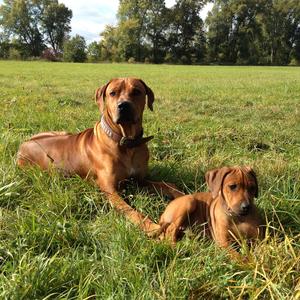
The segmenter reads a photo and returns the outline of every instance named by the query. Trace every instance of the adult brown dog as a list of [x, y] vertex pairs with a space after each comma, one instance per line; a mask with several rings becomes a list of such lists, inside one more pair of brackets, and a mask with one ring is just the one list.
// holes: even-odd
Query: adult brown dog
[[119, 183], [131, 177], [135, 178], [141, 183], [157, 190], [174, 198], [183, 194], [176, 190], [175, 186], [167, 183], [145, 181], [149, 157], [149, 152], [146, 144], [152, 137], [143, 138], [142, 118], [146, 101], [149, 108], [153, 110], [154, 95], [151, 89], [141, 80], [134, 78], [119, 78], [110, 81], [96, 91], [96, 101], [102, 114], [102, 119], [95, 126], [77, 134], [71, 134], [64, 132], [46, 132], [38, 134], [22, 144], [19, 149], [17, 162], [19, 166], [29, 165], [37, 165], [46, 171], [53, 167], [60, 170], [65, 174], [77, 174], [84, 178], [93, 177], [99, 187], [106, 195], [109, 201], [114, 208], [125, 215], [130, 221], [139, 226], [149, 235], [153, 234], [161, 227], [131, 207], [119, 196], [118, 191]]
[[[256, 176], [253, 170], [248, 167], [224, 167], [219, 169], [215, 169], [206, 173], [206, 181], [211, 192], [203, 193], [197, 193], [180, 197], [172, 201], [168, 206], [160, 218], [160, 222], [163, 232], [161, 237], [169, 240], [173, 243], [175, 243], [184, 230], [189, 226], [202, 227], [203, 233], [213, 238], [219, 246], [227, 248], [238, 238], [254, 239], [258, 237], [261, 223], [257, 210], [254, 204], [253, 199], [258, 196], [258, 186]], [[238, 254], [233, 249], [229, 248], [229, 251], [234, 255]]]

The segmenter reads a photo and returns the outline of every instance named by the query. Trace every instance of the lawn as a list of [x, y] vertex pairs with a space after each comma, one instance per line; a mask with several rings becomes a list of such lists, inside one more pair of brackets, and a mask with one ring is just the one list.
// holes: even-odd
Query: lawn
[[[30, 62], [8, 62], [0, 61], [0, 299], [213, 299], [300, 299], [300, 69], [285, 67], [238, 67], [105, 64], [77, 64]], [[100, 117], [93, 98], [95, 89], [112, 78], [130, 76], [142, 78], [155, 93], [154, 112], [145, 111], [144, 132], [156, 136], [149, 144], [151, 153], [149, 177], [153, 179], [173, 182], [186, 192], [205, 191], [204, 173], [210, 169], [226, 165], [252, 165], [258, 176], [260, 195], [256, 202], [267, 223], [266, 237], [252, 248], [243, 247], [242, 254], [249, 256], [249, 263], [241, 264], [231, 260], [224, 251], [208, 240], [199, 239], [190, 231], [175, 247], [148, 238], [133, 225], [113, 211], [93, 183], [85, 181], [78, 177], [64, 178], [55, 173], [50, 175], [39, 170], [19, 170], [15, 163], [18, 145], [33, 134], [44, 130], [63, 130], [78, 132], [93, 125]], [[166, 199], [146, 192], [131, 184], [123, 193], [135, 207], [157, 221], [167, 203]]]

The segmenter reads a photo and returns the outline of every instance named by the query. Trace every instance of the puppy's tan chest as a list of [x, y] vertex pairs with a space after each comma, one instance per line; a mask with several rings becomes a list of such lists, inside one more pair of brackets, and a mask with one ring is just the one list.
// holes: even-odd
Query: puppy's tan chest
[[241, 236], [248, 239], [251, 238], [256, 238], [258, 235], [258, 225], [251, 222], [241, 222], [237, 224], [233, 224], [229, 227], [231, 227], [231, 233], [232, 231], [235, 235], [236, 236]]

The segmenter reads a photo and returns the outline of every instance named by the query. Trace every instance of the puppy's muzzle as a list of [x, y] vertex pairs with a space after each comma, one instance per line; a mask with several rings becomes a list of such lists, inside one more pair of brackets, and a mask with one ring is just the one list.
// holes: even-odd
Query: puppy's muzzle
[[117, 124], [126, 123], [135, 123], [135, 118], [134, 109], [132, 105], [129, 101], [123, 101], [119, 102], [117, 107], [118, 117], [116, 122]]
[[246, 202], [242, 202], [240, 206], [240, 215], [244, 216], [248, 214], [250, 211], [250, 207], [251, 209], [250, 203]]

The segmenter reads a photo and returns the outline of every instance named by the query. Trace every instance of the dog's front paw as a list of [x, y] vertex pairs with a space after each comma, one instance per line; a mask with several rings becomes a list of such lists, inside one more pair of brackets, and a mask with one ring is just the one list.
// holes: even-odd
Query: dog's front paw
[[162, 228], [160, 225], [153, 223], [151, 224], [147, 227], [146, 232], [147, 236], [151, 238], [156, 238], [160, 236], [161, 234], [163, 229]]

